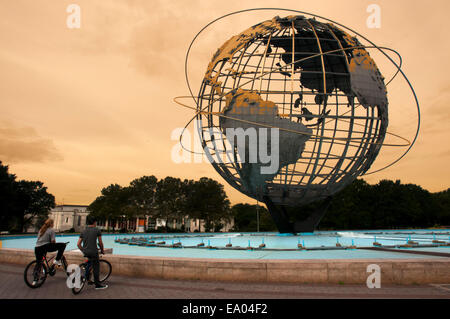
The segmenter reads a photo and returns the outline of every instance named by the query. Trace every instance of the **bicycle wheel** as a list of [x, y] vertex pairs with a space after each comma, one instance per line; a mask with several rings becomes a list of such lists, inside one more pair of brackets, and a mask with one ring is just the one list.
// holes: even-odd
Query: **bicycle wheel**
[[106, 260], [101, 259], [100, 261], [99, 259], [99, 270], [100, 268], [99, 275], [99, 281], [102, 283], [108, 279], [111, 274], [112, 270], [112, 267], [110, 263]]
[[[43, 262], [39, 267], [36, 267], [36, 260], [34, 260], [27, 265], [24, 272], [24, 280], [27, 286], [31, 288], [37, 288], [43, 285], [47, 277], [47, 268]], [[33, 285], [34, 280], [35, 284]]]
[[86, 283], [86, 279], [85, 274], [86, 266], [84, 263], [79, 266], [80, 268], [80, 277], [81, 275], [80, 282], [80, 286], [78, 287], [73, 287], [72, 289], [72, 293], [75, 295], [79, 294], [83, 289]]

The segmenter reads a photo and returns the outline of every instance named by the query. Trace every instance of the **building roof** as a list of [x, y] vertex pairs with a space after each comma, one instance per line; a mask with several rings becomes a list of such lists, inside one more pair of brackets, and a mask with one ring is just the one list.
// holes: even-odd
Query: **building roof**
[[65, 204], [61, 205], [56, 205], [55, 208], [58, 207], [86, 207], [86, 208], [90, 205], [76, 205]]

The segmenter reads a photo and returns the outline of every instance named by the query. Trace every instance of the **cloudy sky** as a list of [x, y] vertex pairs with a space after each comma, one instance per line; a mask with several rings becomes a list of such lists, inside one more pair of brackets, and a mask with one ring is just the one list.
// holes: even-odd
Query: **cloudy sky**
[[[184, 77], [184, 57], [191, 40], [199, 30], [213, 19], [233, 11], [257, 7], [278, 7], [280, 1], [152, 0], [41, 0], [15, 1], [0, 0], [0, 160], [21, 179], [41, 180], [56, 197], [57, 203], [88, 204], [93, 201], [103, 187], [111, 183], [126, 185], [133, 179], [144, 175], [167, 176], [196, 179], [205, 175], [226, 184], [209, 164], [175, 164], [171, 159], [171, 151], [177, 142], [171, 139], [172, 130], [183, 126], [192, 116], [192, 112], [177, 105], [171, 100], [176, 96], [189, 94]], [[443, 0], [423, 1], [405, 0], [387, 1], [343, 0], [285, 1], [282, 8], [306, 11], [330, 18], [358, 31], [379, 45], [394, 48], [403, 55], [404, 71], [414, 86], [421, 104], [422, 116], [422, 130], [416, 146], [408, 156], [394, 167], [366, 178], [371, 184], [385, 178], [418, 184], [433, 192], [450, 188], [450, 125], [449, 37], [450, 23], [448, 17], [450, 2]], [[194, 91], [198, 89], [208, 63], [216, 49], [232, 36], [261, 21], [289, 14], [275, 11], [261, 11], [231, 17], [216, 24], [201, 36], [192, 51], [189, 72]], [[412, 140], [416, 127], [417, 115], [411, 94], [400, 76], [389, 88], [390, 131]], [[385, 147], [372, 168], [380, 168], [402, 154], [405, 149]], [[74, 2], [82, 11], [80, 28], [70, 29], [67, 25], [67, 7]], [[367, 28], [368, 5], [378, 3], [381, 9], [381, 28]], [[381, 71], [388, 78], [395, 70], [381, 55], [373, 54]], [[232, 202], [255, 202], [226, 185], [227, 192]]]

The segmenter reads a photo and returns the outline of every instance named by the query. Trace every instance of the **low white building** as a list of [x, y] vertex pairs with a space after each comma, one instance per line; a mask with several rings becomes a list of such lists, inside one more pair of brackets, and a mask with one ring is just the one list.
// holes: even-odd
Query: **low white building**
[[54, 221], [54, 230], [61, 232], [69, 230], [73, 228], [75, 232], [80, 232], [85, 228], [86, 224], [86, 218], [89, 213], [86, 205], [59, 205], [50, 210], [49, 218], [52, 218]]
[[[87, 205], [58, 205], [50, 211], [50, 213], [48, 217], [54, 219], [54, 229], [58, 232], [62, 232], [74, 229], [75, 232], [81, 232], [86, 226], [86, 218], [89, 213]], [[128, 219], [124, 216], [114, 221], [100, 221], [96, 224], [101, 230], [118, 231], [125, 229], [130, 232], [134, 232], [141, 233], [147, 230], [153, 230], [166, 225], [165, 221], [160, 219], [155, 219], [149, 216], [132, 218]], [[186, 218], [168, 221], [168, 226], [173, 229], [181, 229], [184, 227], [184, 232], [204, 232], [205, 230], [203, 220]], [[221, 232], [228, 232], [234, 225], [233, 221], [232, 223], [224, 223], [225, 225]]]

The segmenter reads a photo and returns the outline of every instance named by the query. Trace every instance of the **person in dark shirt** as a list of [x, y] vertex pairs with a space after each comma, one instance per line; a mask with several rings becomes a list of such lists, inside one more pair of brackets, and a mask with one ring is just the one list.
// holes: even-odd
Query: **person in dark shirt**
[[[88, 258], [90, 264], [93, 268], [95, 289], [104, 289], [108, 288], [108, 285], [99, 283], [99, 257], [97, 245], [97, 240], [102, 254], [104, 254], [104, 248], [101, 235], [101, 231], [96, 227], [97, 221], [95, 217], [88, 215], [87, 218], [87, 226], [81, 234], [77, 244], [78, 248], [83, 252], [84, 256]], [[86, 269], [86, 274], [88, 273], [89, 269]]]

